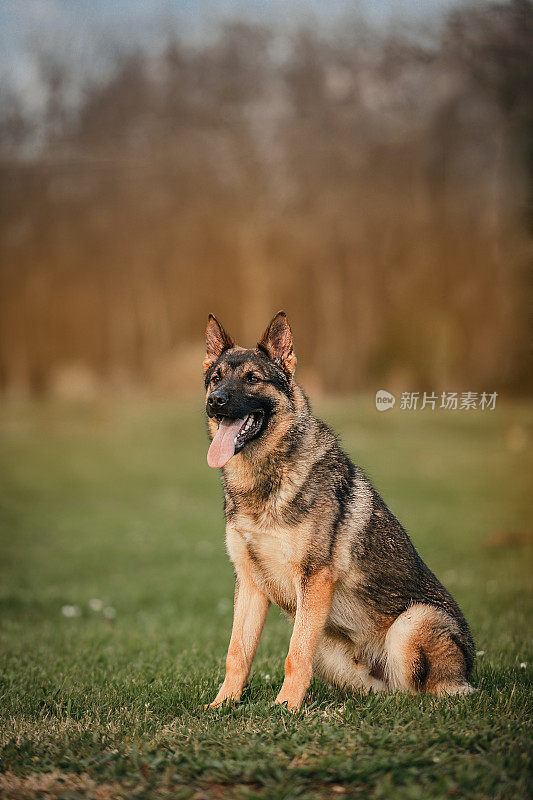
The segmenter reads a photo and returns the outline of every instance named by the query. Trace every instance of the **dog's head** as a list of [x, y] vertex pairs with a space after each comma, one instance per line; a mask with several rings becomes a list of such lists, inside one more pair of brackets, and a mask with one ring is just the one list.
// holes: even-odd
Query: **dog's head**
[[293, 395], [292, 384], [296, 363], [293, 347], [291, 329], [285, 313], [279, 312], [270, 323], [255, 349], [239, 348], [214, 316], [209, 315], [206, 334], [207, 349], [204, 364], [208, 426], [212, 439], [207, 458], [210, 467], [223, 467], [233, 455], [242, 451], [252, 454], [264, 435], [275, 428], [281, 412], [291, 409]]

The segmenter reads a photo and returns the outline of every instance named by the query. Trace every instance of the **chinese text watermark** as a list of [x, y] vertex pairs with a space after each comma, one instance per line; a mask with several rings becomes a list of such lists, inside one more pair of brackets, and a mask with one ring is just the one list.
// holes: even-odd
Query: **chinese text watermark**
[[[460, 410], [469, 411], [473, 410], [490, 411], [495, 410], [498, 393], [494, 392], [469, 392], [402, 392], [399, 404], [399, 409], [408, 411], [428, 409]], [[375, 402], [377, 410], [384, 411], [393, 408], [396, 402], [396, 396], [385, 390], [376, 391]]]

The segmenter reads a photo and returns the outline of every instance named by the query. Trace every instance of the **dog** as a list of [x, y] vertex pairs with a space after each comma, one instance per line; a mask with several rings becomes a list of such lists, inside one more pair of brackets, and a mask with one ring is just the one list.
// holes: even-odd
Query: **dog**
[[270, 604], [275, 603], [294, 620], [283, 684], [275, 702], [296, 710], [301, 706], [313, 674], [346, 691], [420, 691], [437, 695], [471, 693], [470, 678], [476, 653], [467, 622], [455, 601], [421, 559], [404, 529], [362, 472], [343, 451], [333, 431], [312, 415], [307, 397], [294, 378], [296, 363], [291, 329], [285, 312], [279, 312], [272, 320], [255, 349], [240, 348], [213, 315], [208, 317], [204, 366], [208, 430], [211, 442], [206, 460], [211, 468], [221, 468], [226, 522], [226, 546], [235, 571], [234, 617], [224, 681], [210, 707], [239, 700], [248, 679]]

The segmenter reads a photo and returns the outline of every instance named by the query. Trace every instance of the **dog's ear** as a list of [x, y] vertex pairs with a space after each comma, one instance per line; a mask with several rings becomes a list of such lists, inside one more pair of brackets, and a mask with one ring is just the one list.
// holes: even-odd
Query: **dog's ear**
[[235, 346], [235, 342], [218, 321], [214, 315], [209, 314], [206, 331], [206, 355], [203, 364], [205, 374], [213, 366], [224, 351]]
[[280, 311], [275, 316], [270, 323], [258, 344], [258, 348], [262, 350], [277, 364], [285, 371], [290, 380], [292, 380], [297, 362], [293, 347], [292, 333], [288, 319], [284, 311]]

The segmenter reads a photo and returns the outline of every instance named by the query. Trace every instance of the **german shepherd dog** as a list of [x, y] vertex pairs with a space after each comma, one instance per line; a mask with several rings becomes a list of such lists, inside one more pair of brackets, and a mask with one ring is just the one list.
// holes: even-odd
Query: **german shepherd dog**
[[212, 468], [222, 468], [226, 521], [226, 546], [236, 574], [233, 627], [226, 662], [225, 679], [211, 706], [239, 700], [247, 682], [270, 604], [275, 603], [294, 619], [283, 684], [275, 702], [296, 710], [301, 705], [314, 672], [328, 682], [348, 690], [394, 690], [456, 695], [472, 691], [469, 680], [476, 652], [468, 624], [455, 601], [421, 559], [403, 528], [359, 468], [354, 466], [327, 425], [312, 415], [307, 397], [294, 379], [296, 363], [290, 326], [284, 311], [277, 313], [255, 349], [240, 348], [211, 314], [207, 326], [207, 351], [204, 363], [208, 427], [211, 443], [206, 460]]

